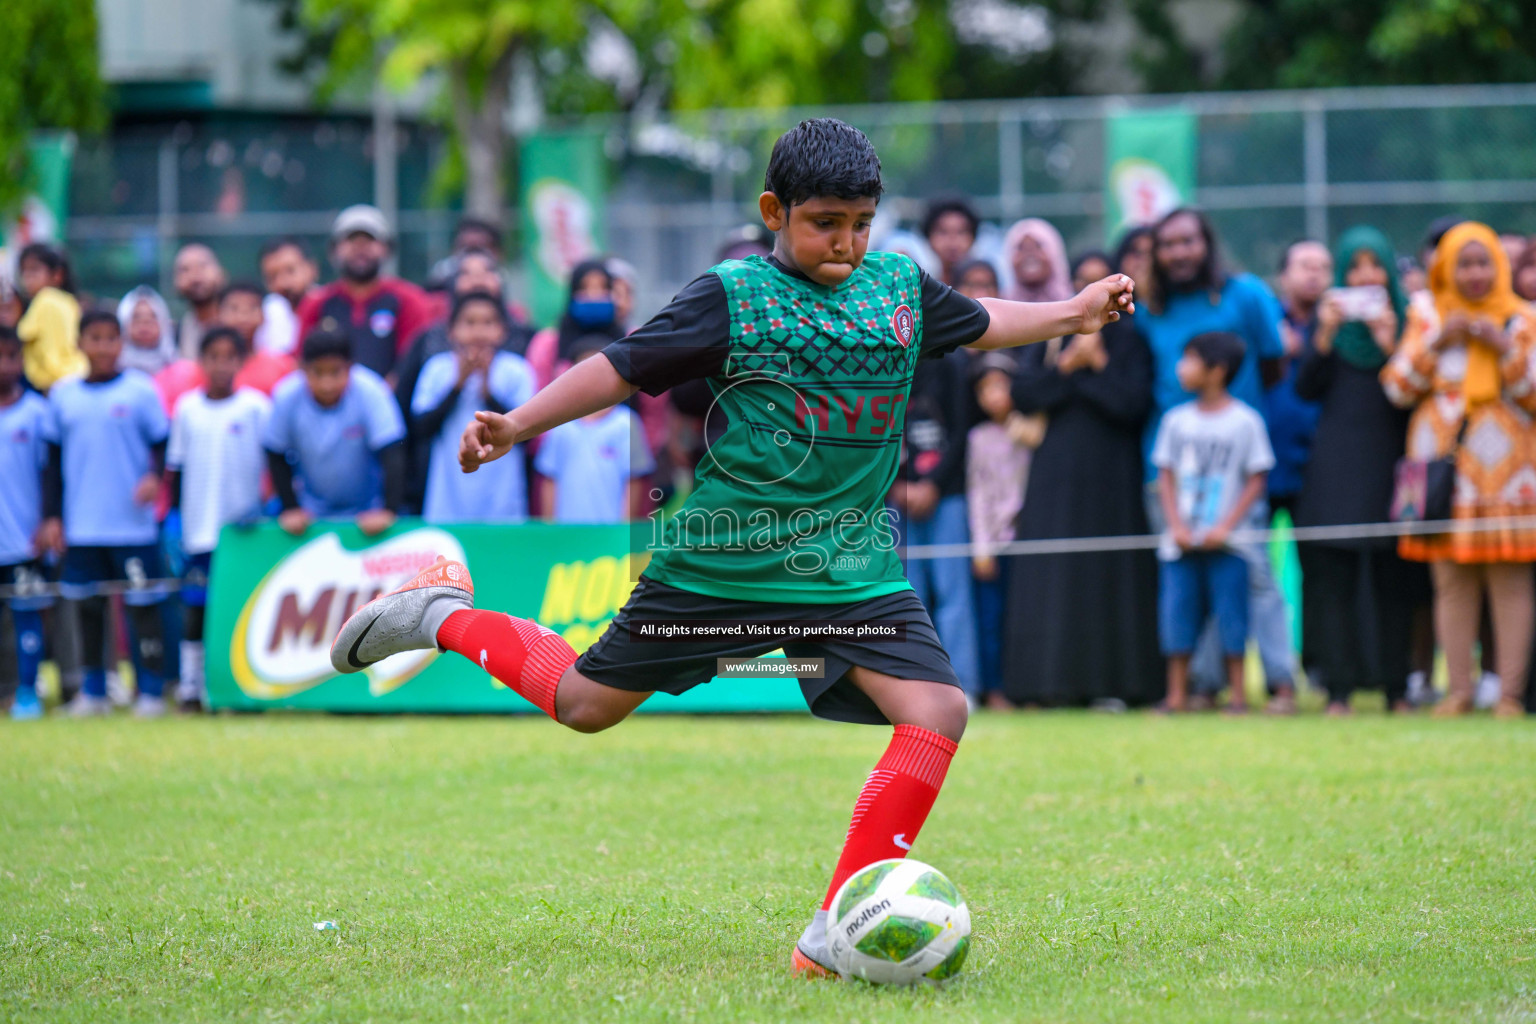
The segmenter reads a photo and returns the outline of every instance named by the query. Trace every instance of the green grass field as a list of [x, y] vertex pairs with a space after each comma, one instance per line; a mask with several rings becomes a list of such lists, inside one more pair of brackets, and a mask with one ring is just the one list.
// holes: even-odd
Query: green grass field
[[786, 719], [637, 719], [599, 737], [577, 737], [538, 719], [390, 719], [269, 716], [0, 724], [0, 1017], [52, 1021], [1167, 1021], [1536, 1021], [1536, 727], [1488, 720], [1158, 718], [1058, 713], [976, 717], [935, 812], [912, 854], [949, 872], [971, 902], [977, 941], [964, 975], [944, 989], [898, 990], [795, 979], [787, 973], [790, 946], [822, 892], [859, 786], [886, 741], [887, 731]]

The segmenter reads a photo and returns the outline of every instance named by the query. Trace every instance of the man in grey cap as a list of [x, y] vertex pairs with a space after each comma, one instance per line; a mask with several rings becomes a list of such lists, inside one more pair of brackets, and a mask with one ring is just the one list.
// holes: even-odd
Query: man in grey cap
[[354, 362], [388, 378], [393, 371], [398, 357], [432, 319], [432, 302], [423, 290], [411, 283], [382, 273], [383, 264], [391, 252], [394, 239], [390, 224], [380, 209], [361, 203], [342, 210], [333, 224], [330, 246], [331, 261], [339, 275], [336, 281], [306, 296], [298, 311], [300, 341], [318, 326], [350, 336]]

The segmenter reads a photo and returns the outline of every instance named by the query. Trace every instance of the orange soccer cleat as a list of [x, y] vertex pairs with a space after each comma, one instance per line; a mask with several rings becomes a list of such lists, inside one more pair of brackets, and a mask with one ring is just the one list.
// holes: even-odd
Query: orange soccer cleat
[[466, 566], [459, 562], [440, 559], [400, 587], [376, 599], [354, 613], [343, 625], [331, 647], [331, 663], [338, 672], [354, 674], [396, 653], [437, 647], [436, 636], [444, 621], [455, 611], [473, 608], [473, 583]]

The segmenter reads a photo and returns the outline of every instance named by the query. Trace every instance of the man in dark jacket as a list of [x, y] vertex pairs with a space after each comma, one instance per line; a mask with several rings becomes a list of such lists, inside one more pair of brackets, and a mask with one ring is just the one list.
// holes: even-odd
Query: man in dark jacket
[[383, 265], [393, 248], [393, 233], [386, 217], [376, 207], [360, 204], [342, 210], [333, 225], [330, 247], [331, 259], [340, 279], [307, 295], [298, 311], [300, 343], [317, 327], [346, 334], [351, 342], [354, 362], [392, 381], [396, 362], [433, 317], [433, 305], [424, 291], [412, 283], [382, 273]]

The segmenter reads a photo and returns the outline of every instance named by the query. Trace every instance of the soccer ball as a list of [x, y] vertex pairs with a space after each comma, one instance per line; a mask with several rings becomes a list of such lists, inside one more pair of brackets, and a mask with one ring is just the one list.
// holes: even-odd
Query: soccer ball
[[870, 864], [849, 878], [834, 896], [828, 924], [828, 946], [833, 968], [845, 978], [860, 978], [873, 983], [904, 985], [943, 981], [959, 973], [969, 950], [971, 928], [969, 910], [955, 885], [937, 869], [913, 859], [887, 859]]

